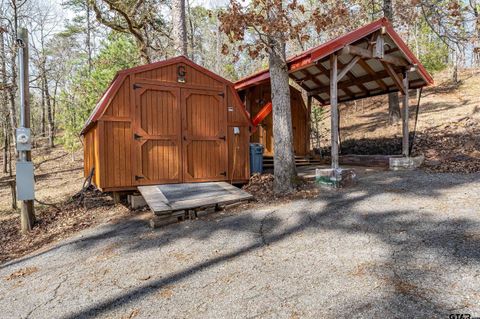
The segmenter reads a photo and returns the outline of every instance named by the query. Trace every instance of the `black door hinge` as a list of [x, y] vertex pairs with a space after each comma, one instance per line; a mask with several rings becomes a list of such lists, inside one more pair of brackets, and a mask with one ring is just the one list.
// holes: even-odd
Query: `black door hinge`
[[221, 136], [223, 137], [219, 137], [219, 139], [226, 141], [226, 136]]
[[134, 85], [133, 83], [133, 89], [137, 89], [143, 87], [141, 86], [140, 85], [135, 83]]
[[135, 178], [136, 181], [140, 180], [145, 178], [146, 177], [136, 175]]
[[134, 138], [135, 140], [139, 140], [142, 139], [142, 136], [138, 135], [139, 134], [134, 133]]
[[224, 98], [225, 97], [225, 93], [223, 92], [221, 93], [218, 94], [218, 95]]
[[221, 173], [219, 174], [226, 177], [227, 176], [227, 172], [225, 171]]

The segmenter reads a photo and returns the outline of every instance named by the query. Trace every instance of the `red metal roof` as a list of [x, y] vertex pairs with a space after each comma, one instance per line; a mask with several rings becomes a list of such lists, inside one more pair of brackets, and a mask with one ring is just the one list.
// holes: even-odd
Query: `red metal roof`
[[[80, 134], [83, 135], [103, 114], [125, 79], [128, 75], [170, 65], [177, 63], [183, 63], [197, 69], [211, 77], [232, 87], [233, 89], [234, 84], [228, 80], [195, 63], [186, 57], [184, 56], [179, 56], [174, 58], [145, 65], [135, 67], [119, 71], [117, 73], [107, 89], [95, 106], [85, 124]], [[250, 117], [244, 106], [242, 109], [251, 126]], [[243, 104], [237, 95], [235, 99], [243, 105]]]
[[[433, 79], [419, 61], [400, 37], [394, 30], [391, 24], [385, 17], [374, 22], [313, 48], [292, 57], [287, 60], [290, 73], [300, 70], [313, 65], [319, 60], [324, 58], [340, 50], [346, 46], [360, 40], [384, 27], [387, 33], [395, 43], [409, 62], [418, 66], [418, 70], [421, 76], [428, 85], [433, 84]], [[235, 84], [236, 90], [242, 90], [270, 79], [269, 69], [265, 69], [239, 80]]]

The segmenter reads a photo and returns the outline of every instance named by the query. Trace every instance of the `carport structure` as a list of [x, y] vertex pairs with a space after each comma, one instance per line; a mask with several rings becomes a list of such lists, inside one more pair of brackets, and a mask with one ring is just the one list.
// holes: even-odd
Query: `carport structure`
[[[338, 103], [396, 92], [401, 92], [403, 105], [402, 114], [403, 135], [402, 152], [404, 157], [409, 157], [409, 129], [408, 124], [409, 90], [419, 88], [433, 84], [433, 79], [400, 37], [387, 19], [383, 18], [372, 23], [288, 59], [289, 77], [306, 91], [308, 96], [308, 128], [310, 128], [310, 119], [312, 99], [316, 99], [322, 106], [331, 105], [331, 141], [332, 169], [339, 169], [339, 124]], [[242, 79], [234, 85], [238, 92], [270, 81], [270, 75], [268, 69]]]

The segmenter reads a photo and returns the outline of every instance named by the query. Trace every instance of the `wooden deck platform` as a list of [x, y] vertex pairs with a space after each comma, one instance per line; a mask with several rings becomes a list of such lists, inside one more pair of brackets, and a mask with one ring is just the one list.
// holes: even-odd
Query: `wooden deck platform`
[[230, 204], [242, 201], [253, 199], [252, 195], [225, 182], [210, 182], [206, 183], [194, 183], [172, 184], [145, 186], [137, 187], [150, 208], [155, 215], [165, 215], [173, 217], [175, 212], [184, 211], [188, 213], [189, 209], [194, 211], [203, 208]]

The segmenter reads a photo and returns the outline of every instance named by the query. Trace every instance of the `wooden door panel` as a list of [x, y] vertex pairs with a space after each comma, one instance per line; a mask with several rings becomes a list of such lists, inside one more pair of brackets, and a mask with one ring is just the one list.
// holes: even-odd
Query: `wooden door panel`
[[136, 147], [136, 185], [142, 185], [164, 183], [177, 183], [182, 181], [181, 140], [181, 123], [180, 90], [178, 88], [141, 84], [141, 89], [136, 89], [136, 115], [134, 140]]
[[174, 142], [167, 140], [155, 140], [151, 139], [143, 143], [141, 148], [142, 164], [142, 176], [145, 177], [145, 182], [165, 182], [180, 181], [180, 172], [178, 163], [180, 162], [179, 155], [179, 147]]
[[227, 110], [222, 92], [216, 91], [203, 91], [186, 89], [182, 89], [182, 105], [183, 157], [183, 165], [184, 181], [215, 181], [227, 179]]
[[194, 140], [196, 141], [191, 141], [185, 145], [185, 152], [187, 165], [186, 166], [186, 178], [189, 180], [200, 180], [204, 181], [212, 179], [216, 180], [221, 179], [225, 179], [221, 173], [226, 172], [226, 168], [223, 165], [224, 147], [224, 143], [213, 140]]
[[180, 131], [180, 123], [178, 115], [180, 111], [178, 107], [177, 95], [175, 91], [156, 89], [148, 89], [140, 95], [140, 128], [150, 136], [176, 136]]

